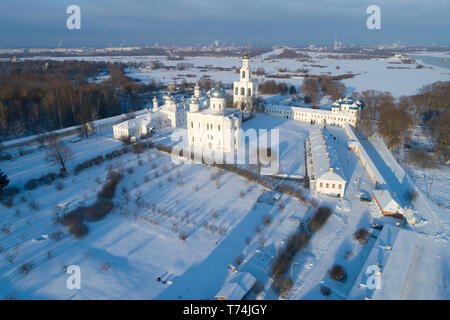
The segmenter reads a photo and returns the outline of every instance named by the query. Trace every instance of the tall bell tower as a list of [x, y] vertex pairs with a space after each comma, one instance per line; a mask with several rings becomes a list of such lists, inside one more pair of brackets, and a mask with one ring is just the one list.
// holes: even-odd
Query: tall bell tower
[[242, 66], [240, 69], [240, 81], [235, 81], [233, 84], [234, 89], [233, 96], [233, 103], [236, 108], [244, 109], [248, 109], [252, 106], [253, 102], [254, 92], [254, 85], [253, 81], [251, 77], [251, 73], [249, 63], [249, 58], [247, 50], [242, 58]]

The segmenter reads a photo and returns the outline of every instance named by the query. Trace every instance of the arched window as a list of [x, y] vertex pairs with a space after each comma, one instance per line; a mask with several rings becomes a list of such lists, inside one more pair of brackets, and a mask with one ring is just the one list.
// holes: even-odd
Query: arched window
[[252, 89], [248, 88], [247, 93], [248, 96], [251, 96], [251, 90]]
[[238, 95], [239, 93], [239, 89], [237, 86], [235, 89], [235, 95]]
[[244, 96], [245, 94], [245, 88], [242, 87], [241, 90], [241, 95]]
[[245, 71], [242, 71], [242, 78], [245, 78]]

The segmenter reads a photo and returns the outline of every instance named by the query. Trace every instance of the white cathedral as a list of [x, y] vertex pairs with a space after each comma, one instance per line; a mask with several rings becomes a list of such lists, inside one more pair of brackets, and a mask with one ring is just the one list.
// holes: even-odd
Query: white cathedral
[[218, 85], [207, 93], [208, 100], [204, 109], [200, 108], [201, 100], [200, 102], [201, 95], [198, 83], [195, 88], [194, 94], [189, 101], [189, 111], [187, 114], [187, 122], [189, 145], [196, 147], [213, 149], [227, 152], [238, 149], [239, 143], [239, 131], [241, 128], [242, 120], [240, 111], [253, 103], [254, 91], [255, 86], [251, 78], [251, 74], [249, 66], [249, 58], [246, 53], [242, 59], [243, 64], [240, 70], [240, 81], [235, 81], [233, 84], [234, 89], [233, 94], [233, 104], [234, 108], [227, 108], [225, 90]]
[[206, 108], [200, 109], [200, 90], [197, 85], [193, 95], [189, 101], [189, 112], [187, 112], [187, 124], [189, 145], [197, 147], [219, 150], [227, 152], [238, 148], [239, 140], [239, 130], [241, 127], [241, 116], [239, 110], [235, 108], [226, 108], [226, 96], [225, 91], [222, 87], [217, 86], [208, 92], [209, 103], [206, 104]]
[[226, 107], [226, 94], [223, 88], [217, 86], [206, 93], [206, 99], [202, 96], [199, 85], [195, 86], [193, 95], [189, 100], [189, 111], [174, 100], [173, 96], [169, 94], [164, 96], [164, 104], [160, 107], [155, 96], [153, 100], [153, 108], [136, 117], [113, 126], [114, 137], [118, 139], [124, 137], [140, 137], [155, 129], [166, 127], [177, 128], [187, 126], [188, 132], [189, 145], [226, 152], [237, 149], [239, 145], [239, 131], [241, 127], [242, 117], [240, 110], [245, 110], [252, 105], [256, 87], [252, 79], [249, 64], [249, 58], [246, 53], [242, 59], [242, 67], [240, 71], [240, 80], [233, 83], [233, 108]]

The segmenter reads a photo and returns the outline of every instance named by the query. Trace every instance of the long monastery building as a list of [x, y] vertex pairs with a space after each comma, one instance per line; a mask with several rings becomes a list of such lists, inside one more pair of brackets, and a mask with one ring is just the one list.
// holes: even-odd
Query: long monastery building
[[317, 192], [329, 195], [343, 197], [345, 192], [346, 180], [334, 145], [334, 141], [326, 127], [321, 127], [318, 125], [312, 125], [310, 128], [310, 133], [309, 140], [313, 165], [313, 175], [310, 180], [315, 183], [315, 188]]
[[341, 126], [346, 123], [356, 126], [360, 113], [361, 109], [363, 106], [362, 101], [356, 100], [347, 95], [344, 99], [340, 99], [334, 102], [331, 106], [331, 110], [317, 109], [306, 107], [302, 107], [278, 105], [269, 105], [265, 107], [265, 112], [271, 115], [287, 119], [319, 124], [332, 124]]

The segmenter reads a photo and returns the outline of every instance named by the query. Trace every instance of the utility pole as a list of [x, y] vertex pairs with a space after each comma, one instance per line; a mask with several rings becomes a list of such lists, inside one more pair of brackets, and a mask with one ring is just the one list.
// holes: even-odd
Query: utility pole
[[304, 138], [304, 153], [305, 171], [304, 186], [307, 187], [307, 185], [309, 186], [308, 166], [307, 157], [307, 149], [306, 138]]
[[298, 264], [299, 263], [295, 262], [291, 264], [291, 268], [290, 277], [292, 281], [293, 279], [292, 278], [293, 272], [293, 268], [294, 264]]
[[425, 174], [424, 175], [425, 185], [427, 192], [427, 197], [430, 198], [431, 193], [431, 189], [434, 179], [434, 175], [430, 178], [430, 182], [428, 185], [428, 180]]
[[432, 175], [431, 180], [428, 191], [428, 196], [427, 194], [428, 198], [430, 198], [432, 185], [434, 180], [434, 175], [433, 177]]

